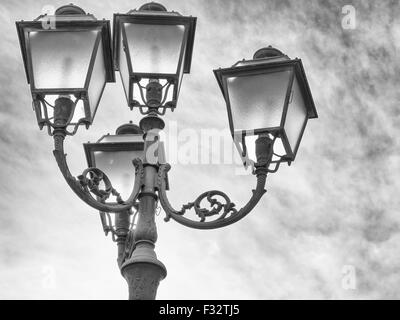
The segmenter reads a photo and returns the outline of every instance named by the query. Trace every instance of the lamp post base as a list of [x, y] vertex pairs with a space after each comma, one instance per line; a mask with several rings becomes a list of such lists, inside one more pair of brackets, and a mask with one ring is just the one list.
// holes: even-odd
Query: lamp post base
[[156, 295], [159, 284], [159, 282], [166, 277], [167, 271], [163, 263], [157, 259], [154, 249], [154, 244], [148, 241], [144, 241], [136, 244], [136, 247], [132, 254], [131, 258], [127, 259], [121, 266], [121, 273], [127, 282], [129, 287], [129, 300], [155, 300]]

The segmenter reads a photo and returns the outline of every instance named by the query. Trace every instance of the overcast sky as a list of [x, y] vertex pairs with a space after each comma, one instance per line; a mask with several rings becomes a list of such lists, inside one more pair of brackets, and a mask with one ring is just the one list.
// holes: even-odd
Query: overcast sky
[[[168, 277], [159, 285], [158, 299], [273, 299], [400, 298], [400, 144], [400, 96], [399, 92], [400, 8], [398, 1], [292, 1], [164, 0], [163, 4], [169, 9], [198, 17], [191, 73], [184, 76], [177, 109], [165, 117], [167, 129], [176, 124], [179, 131], [192, 129], [200, 135], [200, 129], [225, 129], [228, 125], [225, 105], [212, 71], [219, 67], [227, 67], [243, 58], [250, 58], [257, 49], [271, 45], [285, 52], [289, 57], [302, 59], [319, 115], [318, 119], [309, 121], [296, 160], [291, 167], [284, 166], [267, 179], [267, 193], [252, 213], [237, 224], [213, 231], [191, 230], [172, 221], [164, 223], [162, 211], [156, 220], [159, 233], [156, 252], [168, 270]], [[35, 19], [46, 5], [59, 6], [67, 2], [1, 0], [0, 19], [3, 30], [0, 38], [0, 299], [127, 299], [127, 286], [118, 269], [116, 261], [116, 245], [103, 234], [97, 211], [83, 203], [68, 187], [58, 169], [52, 154], [52, 140], [45, 131], [39, 131], [31, 105], [30, 92], [26, 80], [14, 21]], [[170, 200], [176, 207], [193, 200], [206, 189], [224, 190], [238, 206], [245, 204], [255, 183], [255, 177], [237, 174], [238, 166], [225, 164], [205, 165], [175, 164], [170, 173]], [[65, 142], [72, 173], [78, 175], [87, 167], [81, 143], [95, 140], [129, 120], [139, 123], [140, 113], [127, 108], [119, 75], [116, 82], [107, 85], [93, 125], [89, 130], [82, 128]], [[112, 19], [112, 13], [123, 13], [144, 4], [140, 1], [81, 1], [75, 3], [98, 18]], [[355, 7], [356, 20], [354, 29], [344, 29], [342, 7], [349, 4]], [[200, 147], [200, 154], [209, 153], [210, 149]], [[347, 281], [352, 274], [356, 282]]]

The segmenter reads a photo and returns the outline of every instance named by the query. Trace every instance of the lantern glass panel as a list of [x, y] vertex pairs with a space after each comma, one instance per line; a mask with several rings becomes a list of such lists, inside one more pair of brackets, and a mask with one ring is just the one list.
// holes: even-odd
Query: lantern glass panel
[[99, 151], [95, 151], [94, 154], [96, 165], [96, 167], [103, 171], [107, 175], [111, 182], [113, 186], [121, 195], [123, 199], [127, 199], [129, 196], [133, 188], [135, 179], [135, 169], [131, 161], [135, 158], [141, 158], [143, 155], [143, 151], [115, 151], [111, 152]]
[[[131, 161], [136, 158], [141, 158], [143, 161], [144, 153], [144, 147], [142, 135], [122, 134], [120, 135], [107, 135], [102, 138], [99, 143], [100, 149], [102, 143], [108, 144], [112, 143], [119, 144], [120, 147], [110, 148], [110, 151], [93, 151], [95, 166], [104, 172], [110, 180], [113, 186], [121, 195], [123, 199], [127, 199], [132, 191], [135, 179], [135, 169]], [[137, 147], [134, 147], [135, 142]]]
[[160, 25], [140, 24], [124, 23], [133, 72], [138, 73], [176, 74], [177, 72], [180, 55], [185, 32], [185, 27], [182, 25]]
[[127, 61], [127, 57], [125, 52], [123, 42], [121, 36], [119, 51], [119, 70], [121, 78], [121, 79], [124, 89], [127, 99], [129, 99], [129, 78], [130, 78], [128, 65]]
[[94, 64], [88, 88], [88, 92], [89, 104], [90, 105], [92, 118], [93, 118], [103, 92], [106, 82], [106, 69], [104, 64], [104, 60], [103, 51], [102, 41], [100, 41], [98, 47]]
[[93, 30], [89, 31], [56, 31], [41, 31], [29, 32], [29, 40], [31, 51], [33, 75], [34, 84], [36, 89], [83, 88], [84, 86], [95, 42], [99, 32], [98, 30]]
[[254, 130], [268, 128], [279, 127], [281, 122], [282, 114], [291, 72], [289, 69], [282, 71], [250, 75], [227, 78], [227, 87], [231, 109], [234, 131], [243, 130]]
[[289, 144], [293, 153], [295, 153], [300, 139], [305, 122], [307, 118], [307, 111], [302, 93], [300, 89], [299, 84], [295, 76], [293, 83], [292, 90], [292, 94], [288, 108], [284, 126], [285, 132], [287, 136]]
[[[176, 96], [178, 96], [179, 95], [182, 82], [182, 79], [184, 71], [184, 67], [185, 66], [181, 65], [179, 70], [178, 79], [178, 83], [174, 85], [174, 86], [173, 90], [175, 91], [176, 89]], [[173, 97], [172, 96], [172, 89], [171, 92], [168, 92], [170, 96], [170, 99], [167, 95], [167, 101], [171, 101]], [[183, 52], [183, 56], [185, 56], [186, 52], [186, 47], [185, 47]]]

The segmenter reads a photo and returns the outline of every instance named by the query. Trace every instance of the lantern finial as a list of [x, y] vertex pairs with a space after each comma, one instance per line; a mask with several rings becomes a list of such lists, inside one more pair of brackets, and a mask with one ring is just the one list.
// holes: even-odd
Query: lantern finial
[[55, 15], [86, 15], [86, 12], [81, 8], [71, 3], [70, 4], [59, 7], [55, 12]]
[[130, 123], [119, 126], [116, 130], [116, 135], [129, 134], [143, 134], [143, 133], [142, 129], [138, 126], [134, 124], [130, 121]]
[[271, 57], [277, 57], [285, 55], [279, 50], [271, 46], [269, 46], [260, 49], [256, 51], [253, 57], [253, 59], [259, 59]]
[[143, 5], [139, 8], [139, 11], [162, 11], [166, 12], [167, 10], [164, 6], [158, 3], [154, 2], [150, 2]]

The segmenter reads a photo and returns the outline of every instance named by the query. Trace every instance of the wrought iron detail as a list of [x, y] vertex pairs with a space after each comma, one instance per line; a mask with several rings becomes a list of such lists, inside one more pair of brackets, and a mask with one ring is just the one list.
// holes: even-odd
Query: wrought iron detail
[[[235, 205], [226, 194], [221, 191], [214, 190], [205, 192], [199, 196], [196, 200], [187, 204], [183, 205], [181, 209], [177, 210], [173, 208], [168, 199], [166, 192], [166, 176], [171, 167], [169, 164], [162, 164], [159, 169], [157, 179], [157, 188], [161, 205], [166, 214], [165, 221], [169, 221], [171, 218], [179, 223], [188, 227], [199, 229], [214, 229], [223, 227], [239, 221], [243, 218], [254, 208], [266, 191], [264, 188], [266, 181], [266, 170], [257, 172], [257, 185], [248, 203], [238, 211]], [[197, 221], [184, 217], [184, 215], [188, 209], [194, 209], [200, 221]], [[204, 208], [201, 204], [203, 200], [207, 200], [209, 204], [210, 208]], [[214, 197], [220, 196], [224, 201], [223, 203]], [[217, 216], [219, 217], [213, 220], [208, 220], [208, 218]]]
[[[53, 135], [54, 141], [54, 149], [53, 153], [60, 170], [71, 189], [86, 203], [96, 209], [103, 212], [119, 212], [129, 210], [136, 205], [136, 201], [144, 182], [144, 170], [142, 161], [139, 159], [134, 159], [133, 164], [135, 168], [135, 181], [133, 189], [129, 198], [125, 201], [121, 198], [118, 192], [113, 188], [109, 179], [100, 169], [94, 168], [88, 168], [76, 179], [69, 170], [63, 145], [66, 133], [65, 134], [65, 129], [56, 128]], [[117, 197], [117, 203], [106, 203], [105, 201], [111, 194]], [[104, 189], [100, 189], [100, 184], [101, 180], [104, 184]]]
[[[46, 100], [44, 96], [38, 95], [33, 99], [32, 105], [35, 112], [37, 116], [39, 128], [42, 130], [46, 124], [48, 135], [53, 136], [57, 129], [61, 129], [65, 130], [65, 135], [73, 136], [77, 131], [81, 125], [85, 125], [86, 129], [88, 129], [90, 125], [88, 121], [83, 118], [79, 119], [75, 124], [68, 123], [68, 126], [73, 126], [72, 131], [68, 131], [64, 125], [58, 125], [55, 121], [55, 115], [50, 117], [48, 113], [48, 108], [54, 109], [53, 114], [55, 111], [55, 106], [51, 104]], [[76, 106], [79, 100], [84, 98], [82, 97], [76, 98], [71, 109], [75, 109]]]
[[[205, 222], [207, 217], [211, 217], [216, 215], [220, 215], [218, 219], [223, 219], [227, 216], [238, 214], [234, 204], [225, 193], [215, 190], [205, 192], [198, 197], [195, 201], [182, 206], [182, 208], [178, 213], [182, 215], [188, 210], [194, 208], [196, 215], [200, 218], [200, 222]], [[210, 209], [204, 208], [201, 206], [201, 202], [205, 199], [209, 202]], [[215, 198], [215, 196], [219, 196], [223, 198], [225, 202], [225, 204], [222, 203]], [[165, 221], [167, 221], [171, 218], [166, 216]]]
[[[174, 209], [168, 199], [166, 192], [166, 179], [167, 173], [172, 167], [168, 164], [160, 165], [156, 182], [160, 203], [166, 214], [165, 221], [169, 221], [171, 218], [179, 223], [191, 228], [202, 229], [214, 229], [226, 226], [236, 222], [245, 217], [254, 208], [265, 193], [266, 193], [265, 186], [267, 174], [270, 172], [274, 172], [278, 169], [270, 170], [269, 167], [272, 162], [273, 152], [273, 146], [276, 139], [271, 139], [267, 136], [259, 136], [256, 142], [256, 155], [257, 161], [254, 165], [253, 172], [257, 179], [257, 183], [256, 187], [252, 192], [252, 196], [246, 205], [239, 210], [236, 209], [235, 205], [224, 192], [215, 190], [204, 192], [194, 201], [182, 206], [180, 210]], [[200, 219], [197, 221], [184, 217], [186, 211], [194, 208], [196, 214]], [[203, 200], [207, 200], [210, 208], [204, 208], [201, 204]], [[207, 218], [218, 216], [215, 220], [211, 220]], [[222, 198], [224, 202], [218, 201], [216, 197]]]
[[135, 79], [134, 84], [136, 84], [140, 94], [141, 100], [143, 101], [144, 105], [135, 99], [130, 107], [131, 111], [135, 107], [139, 107], [140, 114], [147, 115], [153, 113], [160, 115], [164, 115], [169, 108], [173, 111], [175, 107], [175, 103], [172, 101], [167, 101], [168, 93], [171, 87], [175, 83], [171, 79], [166, 81], [162, 86], [156, 79], [150, 79], [148, 84], [145, 86], [140, 83], [141, 79]]
[[[92, 168], [85, 169], [82, 175], [78, 176], [78, 179], [81, 185], [87, 192], [91, 192], [95, 195], [103, 202], [108, 199], [110, 195], [114, 195], [116, 197], [117, 203], [122, 204], [124, 203], [120, 195], [112, 186], [111, 182], [107, 176], [104, 172], [97, 168], [91, 167]], [[104, 184], [104, 190], [99, 188], [102, 181]]]

